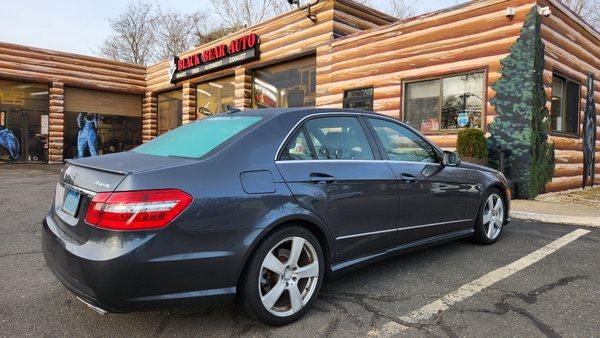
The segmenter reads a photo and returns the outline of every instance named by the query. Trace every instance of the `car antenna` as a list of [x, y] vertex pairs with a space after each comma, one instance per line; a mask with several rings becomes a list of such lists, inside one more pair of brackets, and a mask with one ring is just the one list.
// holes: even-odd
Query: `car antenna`
[[230, 105], [226, 105], [226, 113], [229, 114], [240, 112], [241, 110]]

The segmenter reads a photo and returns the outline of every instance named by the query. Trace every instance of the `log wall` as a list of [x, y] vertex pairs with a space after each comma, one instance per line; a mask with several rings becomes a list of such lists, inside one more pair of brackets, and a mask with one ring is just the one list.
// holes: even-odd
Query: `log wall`
[[58, 163], [62, 162], [63, 158], [64, 132], [64, 83], [56, 81], [50, 84], [49, 89], [49, 135], [48, 144], [49, 150], [48, 161], [51, 163]]
[[[582, 137], [583, 121], [587, 92], [586, 85], [588, 72], [595, 74], [594, 95], [597, 115], [600, 115], [600, 33], [594, 31], [561, 4], [553, 0], [538, 0], [539, 6], [549, 6], [552, 12], [551, 16], [542, 19], [542, 37], [545, 43], [546, 55], [546, 67], [544, 73], [544, 79], [549, 109], [552, 90], [552, 75], [556, 72], [577, 82], [581, 85], [579, 118], [580, 124], [578, 135], [571, 137], [553, 135], [549, 138], [554, 144], [556, 165], [552, 181], [547, 184], [546, 190], [550, 192], [576, 188], [581, 188], [583, 179], [583, 142]], [[600, 184], [600, 116], [597, 116], [598, 131], [596, 137], [596, 163], [595, 174], [596, 184]]]
[[[169, 62], [165, 61], [149, 67], [146, 76], [147, 95], [154, 95], [158, 93], [179, 88], [193, 88], [196, 84], [210, 80], [228, 76], [234, 76], [235, 82], [235, 105], [239, 108], [251, 107], [252, 70], [258, 68], [277, 63], [289, 61], [303, 56], [316, 55], [317, 48], [324, 47], [329, 50], [329, 44], [336, 37], [350, 34], [396, 21], [396, 19], [372, 9], [349, 0], [324, 0], [312, 8], [312, 12], [316, 15], [317, 21], [313, 22], [308, 17], [305, 9], [293, 11], [267, 21], [256, 26], [241, 30], [219, 40], [200, 46], [179, 56], [184, 57], [213, 47], [244, 35], [255, 33], [260, 37], [260, 59], [255, 61], [239, 65], [187, 80], [181, 83], [171, 84], [168, 72]], [[146, 140], [150, 139], [151, 120], [144, 122]], [[189, 114], [189, 121], [193, 120], [194, 116]]]
[[[408, 80], [423, 79], [477, 70], [485, 71], [487, 75], [487, 85], [486, 94], [489, 100], [496, 95], [491, 87], [500, 77], [501, 59], [508, 55], [510, 48], [518, 37], [525, 18], [536, 0], [490, 0], [472, 2], [468, 4], [429, 14], [346, 37], [334, 41], [330, 52], [325, 51], [317, 56], [318, 70], [317, 106], [342, 108], [343, 94], [345, 90], [365, 87], [374, 87], [374, 110], [392, 117], [402, 119], [402, 91], [403, 83]], [[443, 134], [431, 135], [431, 139], [444, 148], [454, 148], [456, 141], [456, 134]], [[495, 114], [494, 107], [488, 103], [484, 108], [484, 125], [491, 123]], [[506, 7], [513, 7], [517, 13], [513, 19], [505, 17]]]
[[[317, 21], [313, 23], [308, 17], [305, 9], [295, 10], [269, 20], [255, 26], [244, 29], [225, 37], [200, 46], [179, 56], [182, 58], [216, 46], [251, 33], [257, 34], [260, 38], [260, 59], [255, 61], [191, 79], [189, 82], [198, 83], [221, 77], [234, 75], [237, 69], [245, 68], [249, 70], [267, 65], [292, 59], [305, 55], [314, 54], [317, 47], [328, 43], [336, 36], [349, 34], [376, 26], [396, 21], [396, 19], [354, 2], [346, 0], [325, 0], [312, 7], [312, 13], [316, 15]], [[146, 77], [147, 90], [155, 93], [181, 87], [183, 83], [171, 84], [168, 73], [169, 61], [165, 61], [149, 67]], [[339, 25], [349, 26], [345, 32], [338, 32], [333, 28]]]
[[67, 86], [113, 92], [135, 94], [142, 94], [146, 91], [145, 80], [146, 68], [140, 65], [136, 65], [93, 57], [7, 43], [0, 42], [0, 77], [10, 79], [43, 83], [60, 82]]

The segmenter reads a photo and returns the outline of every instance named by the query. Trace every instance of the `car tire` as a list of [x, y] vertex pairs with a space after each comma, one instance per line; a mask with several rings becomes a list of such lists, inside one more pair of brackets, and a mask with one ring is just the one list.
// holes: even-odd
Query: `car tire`
[[324, 256], [319, 242], [313, 234], [305, 228], [297, 226], [285, 226], [268, 235], [258, 246], [249, 261], [241, 281], [240, 297], [244, 308], [248, 314], [270, 325], [277, 326], [286, 325], [295, 321], [304, 315], [317, 297], [320, 290], [324, 275]]
[[485, 194], [481, 204], [475, 224], [474, 229], [475, 232], [472, 238], [475, 242], [486, 245], [492, 244], [496, 242], [500, 236], [506, 219], [506, 205], [505, 200], [501, 192], [497, 189], [493, 188]]

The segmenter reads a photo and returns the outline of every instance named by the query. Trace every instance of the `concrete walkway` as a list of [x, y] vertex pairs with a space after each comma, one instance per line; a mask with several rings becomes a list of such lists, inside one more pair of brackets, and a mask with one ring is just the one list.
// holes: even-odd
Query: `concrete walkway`
[[600, 204], [596, 207], [582, 205], [578, 204], [560, 203], [545, 202], [541, 201], [517, 200], [511, 201], [511, 214], [512, 218], [524, 220], [532, 220], [553, 223], [579, 225], [583, 226], [600, 227]]

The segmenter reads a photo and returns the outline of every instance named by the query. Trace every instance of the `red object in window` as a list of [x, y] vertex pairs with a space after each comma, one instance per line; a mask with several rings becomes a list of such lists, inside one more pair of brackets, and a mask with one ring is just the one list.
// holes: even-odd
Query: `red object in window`
[[189, 194], [177, 189], [166, 189], [162, 190], [154, 190], [102, 193], [95, 195], [86, 213], [85, 221], [89, 224], [100, 228], [112, 230], [127, 231], [156, 230], [166, 227], [190, 205], [193, 199]]

